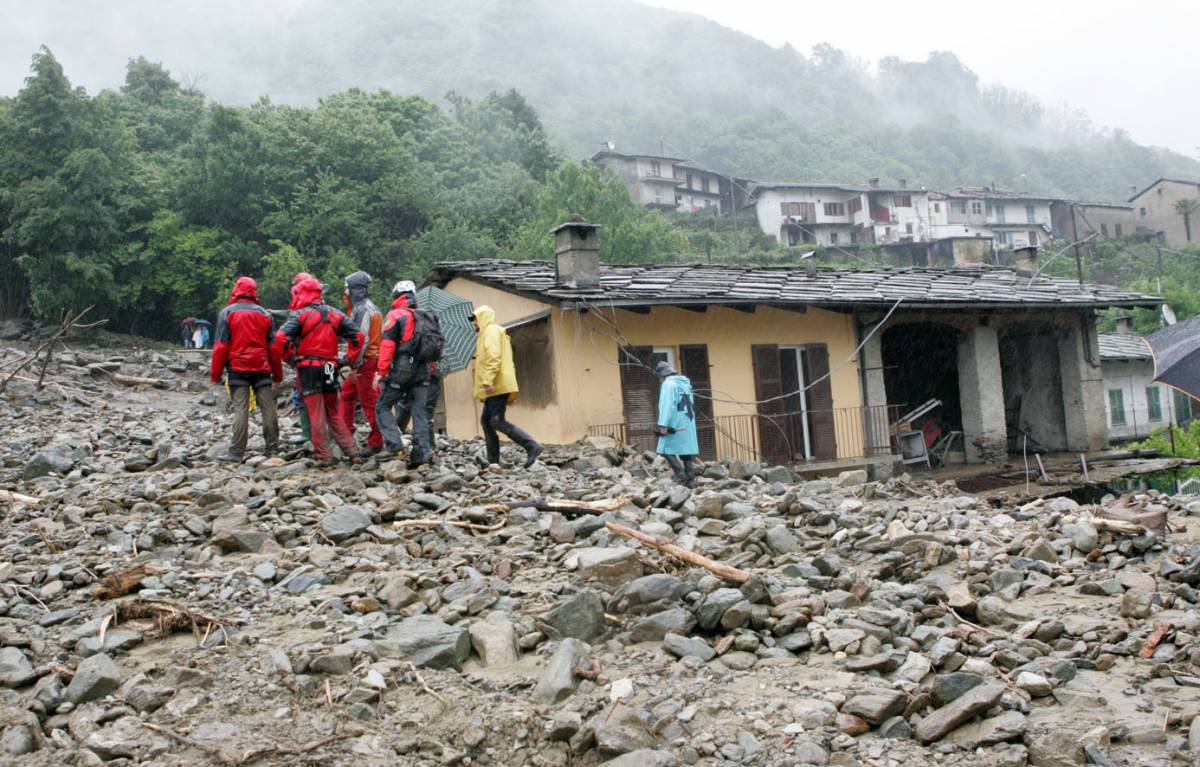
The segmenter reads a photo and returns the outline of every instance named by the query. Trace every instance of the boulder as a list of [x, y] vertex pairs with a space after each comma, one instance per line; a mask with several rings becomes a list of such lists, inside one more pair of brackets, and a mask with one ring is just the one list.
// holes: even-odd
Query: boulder
[[481, 664], [486, 667], [506, 665], [518, 662], [520, 657], [516, 634], [513, 625], [503, 613], [492, 612], [485, 621], [475, 621], [469, 628], [470, 641], [480, 659]]
[[25, 686], [36, 679], [37, 675], [33, 667], [21, 649], [17, 647], [4, 647], [0, 652], [0, 686], [12, 688]]
[[696, 619], [691, 612], [683, 608], [672, 608], [644, 618], [635, 624], [630, 634], [630, 639], [635, 642], [662, 641], [666, 635], [672, 633], [684, 635], [688, 634], [696, 625]]
[[601, 635], [604, 629], [604, 607], [600, 596], [594, 591], [586, 588], [542, 616], [538, 621], [544, 630], [552, 639], [565, 638], [572, 638], [589, 641]]
[[64, 700], [77, 705], [99, 699], [112, 692], [120, 686], [122, 679], [122, 672], [107, 654], [101, 653], [83, 660], [75, 670], [74, 677], [64, 693]]
[[716, 654], [715, 650], [706, 642], [702, 639], [684, 636], [679, 634], [671, 633], [664, 637], [662, 645], [663, 649], [679, 658], [690, 657], [695, 657], [705, 662], [713, 659]]
[[637, 552], [628, 547], [618, 546], [616, 547], [592, 547], [581, 549], [577, 553], [579, 575], [584, 579], [595, 581], [609, 586], [616, 587], [641, 576], [643, 571]]
[[460, 626], [450, 626], [438, 617], [426, 614], [407, 618], [391, 628], [383, 639], [376, 640], [376, 645], [382, 653], [403, 655], [416, 666], [434, 668], [452, 668], [459, 670], [470, 653], [471, 645], [467, 629]]
[[568, 638], [561, 641], [543, 671], [531, 696], [535, 702], [543, 704], [556, 704], [567, 698], [575, 688], [577, 681], [574, 671], [575, 667], [588, 667], [587, 658], [591, 651], [590, 646], [578, 639]]
[[967, 691], [948, 704], [934, 711], [919, 721], [915, 729], [915, 734], [918, 740], [925, 744], [939, 740], [963, 723], [986, 711], [998, 703], [1004, 692], [1004, 688], [1001, 684], [987, 683]]
[[873, 725], [877, 725], [888, 719], [903, 712], [907, 703], [907, 697], [903, 692], [887, 688], [871, 688], [865, 692], [853, 696], [843, 705], [841, 712], [859, 717]]
[[359, 506], [338, 506], [334, 511], [324, 515], [321, 520], [321, 529], [323, 534], [331, 540], [338, 542], [351, 538], [365, 531], [372, 523], [370, 514], [364, 509]]

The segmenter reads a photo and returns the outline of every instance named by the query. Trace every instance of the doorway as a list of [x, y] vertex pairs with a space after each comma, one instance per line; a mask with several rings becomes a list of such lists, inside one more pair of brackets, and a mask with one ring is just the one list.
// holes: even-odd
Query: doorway
[[810, 377], [807, 368], [807, 356], [803, 347], [779, 347], [778, 352], [783, 398], [784, 414], [780, 421], [791, 449], [793, 460], [805, 461], [812, 458], [812, 443], [809, 419], [809, 409], [806, 383]]

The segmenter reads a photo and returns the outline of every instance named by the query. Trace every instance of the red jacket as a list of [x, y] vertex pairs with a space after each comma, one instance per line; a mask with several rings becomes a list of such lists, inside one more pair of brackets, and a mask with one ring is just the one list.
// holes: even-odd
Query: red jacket
[[398, 346], [402, 346], [411, 340], [415, 329], [415, 325], [413, 312], [409, 305], [408, 294], [403, 294], [394, 299], [391, 308], [383, 322], [377, 371], [380, 376], [385, 377], [389, 375], [391, 366]]
[[272, 347], [273, 321], [269, 313], [259, 305], [255, 280], [248, 277], [240, 277], [236, 282], [229, 301], [218, 317], [210, 368], [210, 381], [217, 383], [226, 369], [239, 373], [270, 374], [276, 383], [282, 380], [281, 358]]
[[357, 357], [364, 340], [363, 333], [353, 326], [343, 313], [323, 303], [320, 283], [313, 279], [303, 281], [294, 288], [294, 303], [298, 308], [281, 327], [275, 337], [273, 350], [282, 358], [285, 347], [290, 343], [295, 346], [294, 357], [298, 366], [313, 366], [339, 361], [339, 339], [347, 339], [350, 358]]

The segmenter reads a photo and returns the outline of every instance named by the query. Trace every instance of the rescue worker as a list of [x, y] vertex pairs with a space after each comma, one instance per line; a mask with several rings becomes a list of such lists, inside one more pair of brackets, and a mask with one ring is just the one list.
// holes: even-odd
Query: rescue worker
[[[301, 391], [300, 378], [297, 373], [293, 379], [293, 386], [291, 396], [291, 402], [296, 412], [304, 441], [308, 442], [311, 438], [311, 427]], [[308, 279], [313, 279], [312, 275], [306, 272], [300, 272], [295, 275], [292, 280], [288, 310], [293, 314], [299, 309], [297, 291], [299, 284]], [[285, 354], [285, 360], [290, 367], [295, 367], [293, 349]]]
[[[286, 344], [293, 344], [301, 394], [311, 427], [310, 437], [315, 456], [322, 465], [331, 465], [333, 461], [328, 442], [327, 429], [348, 460], [359, 460], [353, 437], [338, 415], [339, 366], [358, 355], [363, 344], [364, 336], [340, 311], [323, 303], [321, 283], [312, 278], [301, 281], [295, 288], [294, 304], [298, 307], [276, 334], [274, 345], [276, 353], [281, 355]], [[348, 356], [339, 358], [339, 338], [348, 342]]]
[[431, 430], [428, 420], [428, 398], [431, 363], [414, 360], [412, 347], [417, 324], [414, 313], [416, 307], [415, 284], [402, 279], [394, 285], [391, 294], [393, 301], [383, 324], [382, 337], [374, 384], [379, 391], [376, 407], [376, 419], [384, 439], [386, 451], [396, 455], [403, 455], [403, 434], [398, 422], [412, 420], [412, 445], [407, 464], [411, 469], [429, 462], [432, 457]]
[[366, 341], [357, 359], [351, 359], [351, 372], [342, 384], [340, 403], [341, 418], [351, 432], [355, 431], [355, 415], [356, 405], [360, 405], [370, 428], [367, 444], [367, 453], [375, 453], [383, 447], [383, 437], [379, 430], [375, 411], [377, 395], [373, 383], [374, 374], [378, 364], [383, 318], [381, 313], [367, 295], [373, 278], [365, 272], [359, 270], [345, 278], [343, 299], [350, 321], [364, 334]]
[[688, 378], [679, 374], [668, 362], [660, 361], [656, 366], [655, 371], [661, 382], [659, 395], [657, 432], [659, 436], [656, 451], [663, 456], [674, 472], [674, 479], [688, 488], [695, 482], [694, 459], [699, 452], [692, 384]]
[[273, 385], [282, 382], [281, 358], [272, 347], [273, 321], [270, 315], [259, 303], [256, 283], [251, 277], [238, 277], [226, 306], [218, 316], [215, 339], [210, 368], [211, 383], [219, 383], [222, 376], [226, 378], [234, 411], [233, 435], [229, 451], [218, 460], [238, 463], [244, 458], [248, 437], [250, 391], [254, 391], [256, 403], [261, 413], [266, 455], [271, 455], [278, 451], [279, 431]]
[[499, 434], [503, 434], [526, 451], [525, 469], [532, 467], [544, 448], [536, 439], [506, 420], [507, 405], [516, 398], [519, 390], [515, 370], [510, 338], [506, 330], [496, 322], [494, 309], [481, 305], [473, 312], [472, 323], [477, 333], [474, 375], [475, 397], [484, 404], [481, 422], [485, 438], [486, 456], [489, 464], [499, 464], [500, 448]]

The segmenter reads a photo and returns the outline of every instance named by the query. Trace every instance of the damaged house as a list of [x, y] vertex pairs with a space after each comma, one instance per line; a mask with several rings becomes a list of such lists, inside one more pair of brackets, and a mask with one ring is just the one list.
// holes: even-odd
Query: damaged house
[[[651, 371], [656, 361], [667, 360], [694, 383], [702, 455], [708, 458], [795, 464], [802, 470], [823, 471], [866, 465], [888, 470], [896, 460], [895, 434], [900, 415], [933, 402], [922, 429], [958, 439], [949, 445], [967, 462], [1003, 462], [1011, 451], [1098, 450], [1108, 442], [1104, 392], [1094, 314], [1104, 307], [1158, 306], [1157, 297], [1034, 274], [1037, 264], [1025, 262], [1016, 267], [910, 268], [859, 270], [817, 269], [814, 261], [794, 267], [599, 264], [596, 226], [567, 223], [555, 230], [557, 263], [490, 261], [441, 263], [430, 276], [433, 283], [476, 304], [490, 304], [511, 336], [522, 393], [511, 409], [513, 419], [545, 441], [567, 443], [589, 435], [606, 435], [643, 449], [653, 450], [657, 381]], [[480, 406], [473, 398], [470, 372], [446, 377], [447, 430], [453, 437], [477, 437]]]

